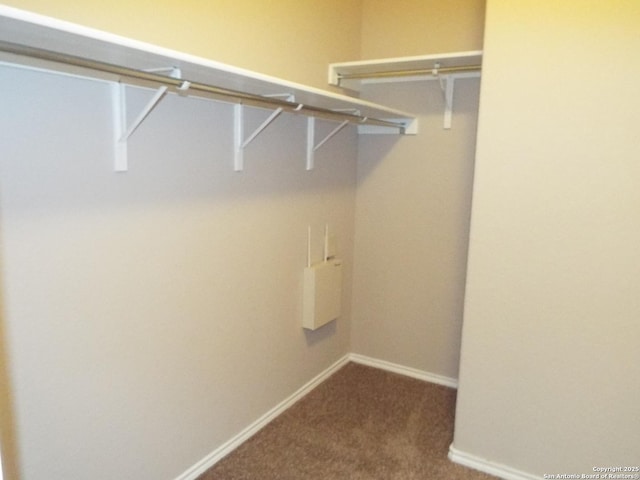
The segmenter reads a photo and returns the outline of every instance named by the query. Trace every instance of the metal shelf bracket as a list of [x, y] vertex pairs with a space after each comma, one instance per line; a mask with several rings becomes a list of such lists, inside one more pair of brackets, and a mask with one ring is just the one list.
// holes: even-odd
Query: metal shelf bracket
[[443, 127], [445, 129], [451, 129], [452, 121], [453, 102], [454, 94], [454, 87], [455, 77], [452, 75], [447, 75], [443, 78], [440, 74], [439, 70], [440, 68], [440, 64], [436, 63], [432, 71], [432, 76], [437, 77], [442, 91], [445, 104]]
[[314, 161], [315, 151], [317, 150], [346, 126], [350, 122], [346, 120], [343, 121], [316, 144], [315, 141], [315, 117], [307, 117], [307, 145], [306, 166], [306, 170], [313, 170], [314, 166]]
[[[283, 108], [280, 107], [274, 110], [264, 122], [259, 126], [245, 139], [244, 136], [244, 108], [242, 104], [236, 104], [234, 107], [234, 171], [242, 171], [244, 168], [244, 149], [278, 117], [283, 112]], [[264, 95], [267, 97], [283, 97], [290, 102], [295, 102], [294, 96], [290, 94], [275, 94], [273, 95]]]
[[[153, 96], [130, 125], [127, 128], [127, 113], [126, 88], [124, 84], [120, 83], [112, 83], [112, 100], [115, 153], [114, 164], [114, 170], [117, 172], [123, 172], [128, 171], [128, 151], [127, 144], [128, 140], [135, 131], [143, 122], [164, 97], [168, 91], [168, 86], [163, 86], [159, 87]], [[180, 69], [175, 67], [147, 70], [152, 73], [168, 73], [168, 77], [179, 79], [181, 75]], [[178, 92], [184, 94], [189, 90], [190, 83], [185, 81], [181, 86], [177, 87]]]
[[450, 75], [446, 77], [444, 84], [441, 77], [439, 80], [441, 89], [443, 94], [445, 105], [444, 117], [443, 126], [444, 129], [451, 129], [452, 123], [453, 101], [454, 97], [454, 93], [455, 77]]

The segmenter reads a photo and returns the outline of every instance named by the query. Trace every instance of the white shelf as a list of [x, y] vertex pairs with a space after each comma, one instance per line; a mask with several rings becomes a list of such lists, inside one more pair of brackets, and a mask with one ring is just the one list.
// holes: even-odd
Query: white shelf
[[337, 63], [329, 64], [329, 84], [335, 85], [354, 90], [360, 90], [361, 86], [367, 83], [397, 81], [402, 78], [416, 79], [439, 78], [431, 72], [437, 71], [441, 74], [458, 78], [466, 76], [478, 77], [482, 60], [482, 51], [468, 51], [440, 54], [401, 57]]
[[443, 129], [450, 129], [452, 124], [454, 85], [456, 79], [465, 78], [476, 78], [480, 76], [482, 56], [482, 51], [467, 51], [442, 54], [438, 54], [335, 63], [329, 64], [329, 83], [343, 88], [360, 91], [365, 84], [378, 83], [393, 83], [401, 81], [414, 81], [439, 80], [445, 103]]
[[[296, 103], [320, 109], [358, 111], [360, 116], [399, 123], [409, 131], [414, 118], [411, 114], [355, 98], [291, 82], [218, 62], [112, 34], [18, 9], [0, 5], [0, 41], [114, 65], [136, 70], [146, 70], [171, 67], [180, 69], [182, 79], [199, 83], [261, 96], [292, 94]], [[8, 50], [0, 45], [0, 50]], [[12, 59], [17, 56], [9, 55]]]

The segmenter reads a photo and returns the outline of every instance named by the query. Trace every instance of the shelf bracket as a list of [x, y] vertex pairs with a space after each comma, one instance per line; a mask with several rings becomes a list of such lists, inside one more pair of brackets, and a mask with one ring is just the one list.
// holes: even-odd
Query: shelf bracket
[[158, 104], [167, 93], [168, 87], [162, 86], [156, 90], [156, 92], [154, 95], [121, 137], [120, 142], [126, 142], [133, 133], [138, 128], [151, 112]]
[[[233, 169], [237, 172], [244, 170], [244, 149], [260, 135], [284, 110], [280, 107], [276, 108], [259, 127], [254, 130], [245, 140], [244, 135], [244, 109], [243, 104], [239, 103], [233, 106]], [[293, 98], [293, 95], [287, 95], [288, 97]]]
[[[128, 140], [135, 131], [164, 97], [168, 91], [168, 86], [163, 86], [159, 87], [154, 95], [131, 124], [127, 128], [127, 113], [126, 88], [124, 84], [113, 82], [111, 91], [113, 118], [114, 144], [114, 170], [117, 172], [124, 172], [128, 170], [128, 151], [127, 144]], [[150, 73], [166, 73], [170, 78], [181, 79], [181, 70], [177, 67], [165, 67], [145, 70]], [[190, 86], [189, 82], [185, 81], [176, 89], [179, 94], [186, 94]]]
[[166, 73], [169, 77], [177, 79], [182, 79], [182, 73], [180, 68], [173, 66], [175, 67], [165, 67], [149, 69], [142, 70], [149, 73], [157, 73], [161, 74]]
[[128, 162], [127, 143], [129, 138], [142, 123], [167, 93], [168, 87], [164, 86], [157, 89], [154, 95], [127, 129], [126, 122], [126, 88], [124, 84], [114, 83], [112, 87], [112, 100], [114, 133], [115, 151], [114, 170], [117, 172], [123, 172], [128, 170]]
[[123, 84], [113, 82], [111, 85], [112, 115], [113, 127], [114, 163], [114, 171], [121, 172], [127, 171], [128, 167], [128, 154], [126, 142], [122, 142], [121, 139], [124, 134], [126, 122], [125, 87]]
[[440, 65], [437, 62], [432, 72], [432, 74], [437, 77], [442, 91], [445, 104], [445, 108], [443, 126], [444, 129], [451, 129], [452, 121], [453, 102], [454, 94], [454, 87], [455, 77], [452, 75], [446, 75], [444, 83], [442, 78], [439, 74], [439, 69]]
[[315, 141], [315, 117], [307, 117], [307, 147], [306, 170], [313, 170], [314, 166], [314, 161], [315, 151], [317, 150], [346, 126], [350, 123], [347, 119], [343, 121], [316, 144]]
[[446, 84], [443, 91], [444, 95], [445, 105], [445, 109], [443, 127], [445, 129], [450, 129], [452, 124], [453, 101], [454, 97], [454, 91], [455, 77], [450, 75], [446, 77]]
[[[244, 140], [244, 111], [242, 103], [234, 105], [234, 171], [242, 171], [244, 168], [244, 149], [278, 117], [283, 112], [283, 108], [280, 107], [274, 110], [266, 120], [259, 126]], [[289, 102], [294, 102], [294, 96], [290, 94], [276, 94], [272, 95], [264, 95], [267, 97], [285, 97]]]
[[237, 103], [234, 107], [234, 171], [242, 171], [244, 168], [244, 148], [247, 146], [281, 114], [283, 110], [282, 108], [278, 108], [272, 112], [268, 118], [252, 133], [244, 140], [244, 124], [243, 105]]
[[234, 171], [242, 171], [244, 167], [243, 151], [244, 151], [242, 144], [244, 135], [243, 130], [243, 107], [240, 103], [233, 106], [234, 110]]

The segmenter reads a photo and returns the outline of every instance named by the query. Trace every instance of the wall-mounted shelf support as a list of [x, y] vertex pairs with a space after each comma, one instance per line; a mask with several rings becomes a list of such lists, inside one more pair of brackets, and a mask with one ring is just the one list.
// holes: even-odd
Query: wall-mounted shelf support
[[125, 86], [122, 84], [115, 84], [112, 93], [115, 97], [112, 103], [114, 110], [113, 114], [114, 120], [115, 133], [117, 138], [115, 147], [116, 155], [114, 165], [115, 171], [119, 172], [128, 171], [127, 146], [127, 141], [134, 132], [142, 123], [163, 98], [167, 94], [168, 87], [164, 86], [159, 87], [154, 95], [127, 129], [126, 126], [126, 97]]
[[277, 108], [247, 139], [243, 140], [244, 134], [244, 118], [243, 111], [244, 107], [240, 104], [236, 104], [234, 107], [234, 171], [242, 171], [244, 168], [244, 148], [248, 145], [270, 124], [283, 112], [283, 108]]
[[[278, 117], [284, 110], [282, 107], [276, 108], [263, 123], [259, 126], [244, 140], [244, 107], [241, 103], [234, 106], [234, 171], [242, 171], [244, 168], [244, 149]], [[295, 102], [295, 97], [290, 94], [275, 94], [271, 95], [265, 95], [265, 97], [274, 98], [283, 97], [289, 102]]]
[[315, 117], [308, 117], [307, 122], [307, 147], [306, 166], [306, 170], [312, 170], [314, 167], [314, 161], [315, 151], [317, 150], [345, 127], [349, 124], [349, 120], [345, 120], [332, 130], [321, 140], [316, 145], [315, 140]]
[[115, 172], [123, 172], [128, 170], [128, 155], [127, 142], [122, 140], [125, 133], [126, 117], [126, 111], [125, 86], [119, 83], [113, 82], [111, 86], [112, 116], [113, 124], [114, 166]]
[[454, 93], [455, 77], [448, 74], [443, 84], [442, 78], [440, 78], [440, 86], [442, 91], [445, 104], [444, 118], [443, 127], [445, 129], [450, 129], [452, 124], [453, 102], [454, 97]]
[[[123, 172], [128, 170], [128, 151], [127, 144], [128, 140], [136, 130], [165, 96], [168, 92], [168, 86], [164, 85], [160, 86], [152, 97], [127, 129], [127, 113], [126, 88], [124, 84], [120, 83], [114, 83], [112, 89], [112, 99], [115, 145], [114, 171], [119, 172]], [[167, 74], [170, 78], [181, 79], [181, 70], [176, 67], [162, 67], [164, 68], [146, 69], [146, 73]], [[186, 94], [190, 86], [190, 82], [185, 81], [175, 89], [180, 93]]]
[[[393, 135], [397, 134], [397, 130], [393, 128], [382, 126], [367, 124], [362, 124], [357, 126], [359, 134], [373, 134], [377, 135], [384, 134], [389, 134]], [[405, 135], [416, 135], [418, 132], [418, 119], [413, 119], [405, 123], [404, 132]]]
[[[316, 145], [313, 128], [308, 149], [307, 164], [313, 168], [313, 153], [349, 123], [360, 126], [373, 126], [395, 134], [415, 133], [417, 122], [413, 114], [356, 98], [295, 83], [203, 58], [145, 43], [7, 6], [0, 5], [0, 62], [6, 65], [58, 73], [88, 80], [110, 83], [113, 117], [114, 169], [119, 172], [128, 170], [127, 143], [129, 138], [168, 93], [193, 96], [236, 105], [234, 112], [234, 169], [243, 169], [243, 150], [282, 113], [298, 114], [311, 118], [310, 124], [314, 125], [315, 118], [340, 122], [339, 126]], [[125, 85], [154, 89], [153, 97], [128, 126]], [[272, 112], [264, 122], [246, 138], [243, 123], [243, 107], [265, 108]]]
[[148, 69], [144, 69], [145, 72], [152, 73], [165, 74], [171, 78], [180, 79], [182, 78], [182, 73], [180, 68], [174, 66], [172, 67], [164, 67]]

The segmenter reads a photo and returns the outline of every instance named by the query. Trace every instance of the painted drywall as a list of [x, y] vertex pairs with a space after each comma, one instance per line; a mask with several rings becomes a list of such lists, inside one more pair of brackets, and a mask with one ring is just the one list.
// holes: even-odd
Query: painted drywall
[[[18, 452], [16, 442], [15, 428], [12, 403], [11, 388], [11, 382], [8, 369], [9, 356], [6, 350], [6, 346], [3, 317], [2, 312], [4, 311], [3, 294], [3, 289], [0, 288], [0, 449], [2, 453], [2, 462], [0, 462], [0, 480], [4, 478], [10, 479], [17, 478], [18, 473]], [[3, 279], [0, 275], [0, 287]], [[3, 260], [0, 256], [0, 266]]]
[[359, 143], [353, 322], [352, 344], [354, 352], [451, 378], [457, 378], [474, 158], [479, 82], [477, 78], [456, 81], [453, 128], [443, 129], [444, 101], [439, 82], [431, 81], [370, 85], [365, 88], [364, 95], [419, 114], [420, 131], [418, 135], [395, 139], [389, 136], [361, 137]]
[[537, 476], [545, 474], [594, 474], [594, 467], [636, 466], [640, 457], [640, 373], [639, 324], [640, 232], [640, 144], [637, 140], [640, 110], [637, 80], [640, 73], [640, 4], [634, 0], [552, 2], [489, 0], [488, 4], [475, 181], [454, 449]]
[[93, 2], [73, 0], [5, 0], [5, 4], [162, 46], [227, 63], [277, 77], [321, 88], [327, 88], [327, 65], [332, 62], [346, 61], [359, 58], [361, 0], [271, 0], [267, 1], [245, 0], [222, 0], [210, 1], [188, 0], [165, 0], [158, 2], [142, 0], [116, 0]]
[[[319, 232], [327, 221], [337, 226], [340, 248], [349, 263], [354, 224], [365, 232], [373, 223], [354, 219], [355, 138], [346, 131], [321, 150], [316, 173], [303, 173], [304, 129], [301, 119], [280, 119], [247, 153], [247, 174], [231, 173], [230, 107], [209, 107], [164, 103], [133, 139], [132, 171], [123, 176], [111, 174], [108, 98], [104, 87], [76, 84], [22, 74], [26, 77], [5, 76], [10, 87], [29, 85], [37, 95], [16, 95], [9, 108], [21, 113], [3, 131], [20, 163], [4, 156], [2, 195], [2, 275], [7, 296], [3, 311], [18, 432], [24, 479], [40, 478], [45, 464], [63, 478], [77, 477], [74, 465], [94, 471], [118, 455], [121, 461], [91, 478], [165, 478], [179, 473], [210, 452], [349, 350], [349, 310], [341, 321], [315, 334], [302, 334], [298, 322], [298, 276], [307, 222]], [[325, 86], [327, 62], [358, 59], [361, 39], [371, 56], [387, 56], [374, 46], [380, 31], [360, 36], [360, 2], [273, 2], [255, 9], [255, 2], [218, 2], [214, 5], [175, 3], [110, 2], [104, 9], [79, 2], [8, 1], [8, 4], [319, 87]], [[399, 344], [378, 351], [379, 339], [363, 337], [361, 353], [380, 352], [380, 358], [448, 376], [455, 370], [464, 252], [467, 191], [458, 190], [469, 178], [472, 162], [465, 158], [464, 168], [450, 174], [455, 195], [443, 194], [460, 217], [444, 218], [429, 208], [429, 216], [449, 235], [459, 232], [452, 263], [428, 254], [421, 265], [434, 261], [448, 280], [436, 307], [426, 306], [442, 323], [424, 324], [414, 316], [400, 324]], [[434, 148], [426, 127], [424, 136], [398, 147], [403, 157]], [[440, 130], [441, 106], [436, 99], [419, 111]], [[428, 48], [434, 51], [477, 49], [481, 45], [446, 42]], [[474, 103], [471, 85], [456, 100], [456, 108]], [[381, 4], [379, 18], [396, 18], [401, 10], [410, 23], [416, 10], [401, 9], [389, 17]], [[393, 136], [382, 140], [392, 154], [378, 163], [396, 162]], [[428, 53], [427, 49], [410, 50], [405, 42], [391, 56]], [[362, 234], [359, 241], [365, 251], [379, 250]], [[386, 317], [382, 323], [362, 326], [388, 330], [393, 322]], [[420, 282], [406, 295], [415, 299], [424, 293]], [[426, 304], [412, 300], [400, 306], [403, 312]], [[424, 228], [407, 229], [405, 234], [425, 238]], [[454, 129], [474, 122], [454, 116]], [[437, 238], [434, 252], [450, 253]], [[375, 164], [361, 157], [361, 168], [373, 169]], [[380, 176], [366, 174], [380, 182], [380, 189], [389, 189]], [[270, 268], [277, 271], [277, 282], [264, 273]], [[397, 93], [399, 105], [406, 105], [406, 93]], [[343, 305], [352, 305], [347, 286]], [[467, 145], [473, 137], [462, 135], [460, 141]], [[364, 254], [359, 263], [377, 260]], [[428, 87], [427, 98], [439, 97]], [[344, 285], [352, 285], [349, 271]], [[407, 182], [414, 173], [404, 170]]]
[[[170, 95], [157, 107], [129, 141], [130, 171], [119, 174], [113, 173], [110, 85], [2, 66], [0, 85], [6, 96], [0, 121], [3, 151], [0, 161], [0, 197], [4, 328], [22, 480], [77, 478], [154, 480], [175, 478], [250, 424], [349, 351], [352, 253], [354, 222], [357, 142], [354, 127], [346, 128], [316, 152], [316, 170], [305, 171], [306, 122], [303, 116], [283, 115], [245, 149], [245, 172], [233, 172], [232, 105]], [[307, 225], [314, 230], [313, 258], [320, 261], [322, 249], [321, 233], [326, 222], [335, 233], [345, 268], [343, 317], [313, 333], [302, 329], [302, 275], [306, 260]], [[153, 92], [129, 91], [130, 112], [133, 116]], [[255, 127], [271, 112], [248, 109], [247, 128]], [[336, 125], [319, 121], [319, 135]]]
[[[473, 174], [479, 81], [471, 79], [457, 81], [454, 102], [453, 129], [443, 130], [444, 99], [438, 82], [430, 81], [366, 85], [361, 96], [418, 114], [420, 127], [419, 135], [398, 140], [390, 137], [360, 137], [359, 149], [354, 291], [354, 315], [352, 343], [355, 352], [455, 379], [458, 375], [458, 370], [470, 207], [471, 185]], [[389, 57], [481, 49], [485, 1], [443, 2], [408, 1], [401, 4], [372, 0], [365, 0], [363, 4], [362, 51], [366, 58]]]
[[426, 1], [422, 0], [404, 0], [400, 2], [393, 2], [386, 0], [362, 0], [362, 59], [369, 59], [474, 50], [482, 49], [485, 0]]

